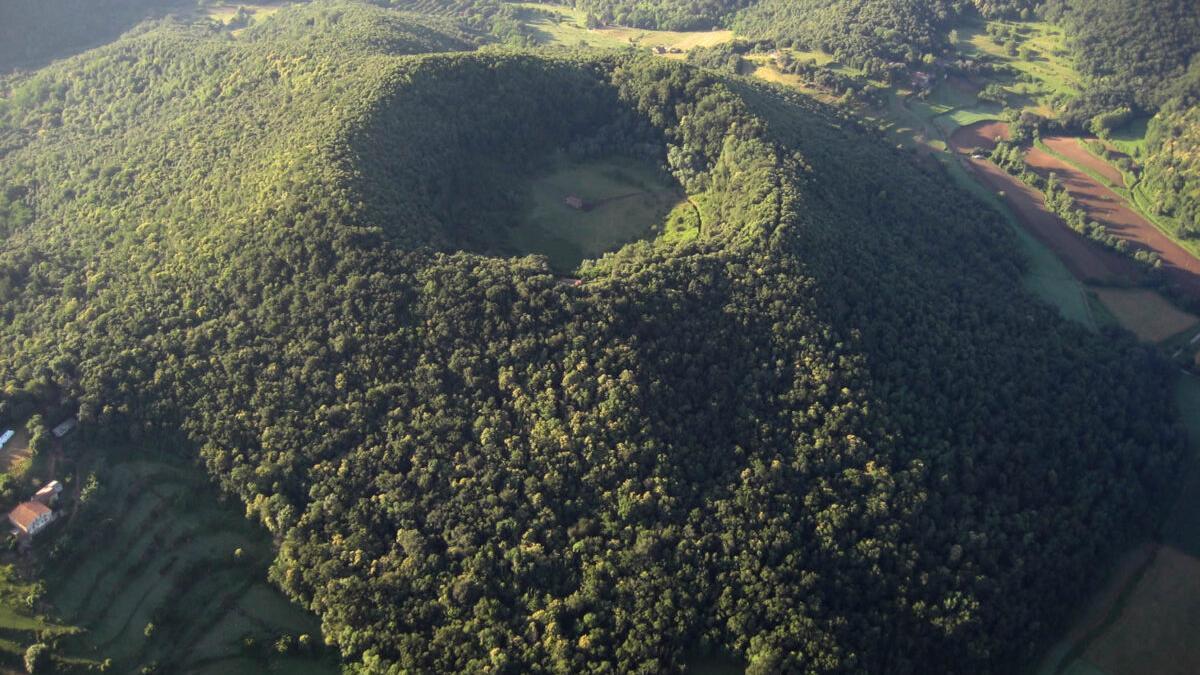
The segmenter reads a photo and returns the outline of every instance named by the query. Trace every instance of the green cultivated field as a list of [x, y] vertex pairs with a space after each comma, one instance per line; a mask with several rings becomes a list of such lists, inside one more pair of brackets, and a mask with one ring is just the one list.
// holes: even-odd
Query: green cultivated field
[[48, 598], [58, 614], [86, 630], [61, 642], [59, 652], [96, 661], [112, 660], [117, 672], [131, 672], [156, 663], [165, 672], [193, 673], [335, 673], [335, 664], [311, 655], [322, 644], [317, 621], [265, 583], [265, 568], [272, 552], [263, 532], [251, 525], [233, 505], [220, 505], [211, 489], [188, 468], [155, 461], [129, 461], [105, 470], [100, 479], [101, 491], [91, 500], [96, 506], [81, 511], [56, 542], [64, 552], [50, 555], [44, 580]]
[[[687, 203], [679, 189], [661, 175], [652, 165], [625, 158], [610, 158], [582, 163], [557, 160], [551, 170], [535, 178], [532, 183], [531, 207], [517, 226], [509, 232], [507, 244], [520, 252], [545, 254], [555, 269], [565, 273], [575, 269], [584, 259], [596, 257], [631, 241], [654, 236], [657, 225], [669, 215], [668, 230], [673, 238], [686, 238]], [[580, 210], [567, 205], [563, 199], [572, 195], [582, 198], [591, 208]]]

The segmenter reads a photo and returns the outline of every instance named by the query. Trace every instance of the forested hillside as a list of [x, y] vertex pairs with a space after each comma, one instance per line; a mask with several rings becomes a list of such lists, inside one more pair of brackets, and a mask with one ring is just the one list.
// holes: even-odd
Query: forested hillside
[[1086, 77], [1084, 95], [1070, 103], [1066, 123], [1106, 133], [1134, 118], [1162, 112], [1150, 121], [1144, 163], [1144, 188], [1151, 197], [1157, 212], [1179, 218], [1181, 236], [1194, 237], [1200, 235], [1200, 221], [1196, 212], [1200, 187], [1195, 158], [1200, 151], [1200, 132], [1194, 112], [1200, 93], [1200, 5], [1188, 0], [1051, 0], [1045, 7], [1045, 16], [1066, 26], [1077, 66]]
[[[751, 672], [1010, 672], [1094, 585], [1113, 551], [1152, 524], [1183, 450], [1167, 390], [1171, 369], [1130, 339], [1093, 336], [1028, 296], [1019, 286], [1021, 259], [999, 218], [830, 109], [803, 98], [642, 55], [541, 55], [506, 51], [413, 55], [465, 47], [463, 36], [444, 24], [342, 0], [288, 9], [235, 37], [212, 28], [163, 24], [16, 81], [1, 110], [0, 376], [6, 399], [53, 384], [79, 403], [81, 431], [130, 441], [173, 439], [281, 542], [272, 578], [317, 614], [345, 657], [370, 672], [677, 672], [696, 655], [723, 650], [747, 661]], [[542, 257], [507, 255], [492, 236], [518, 218], [523, 182], [546, 155], [633, 154], [660, 163], [704, 212], [703, 232], [691, 243], [639, 242], [582, 268], [583, 285], [560, 284]]]
[[859, 0], [833, 2], [826, 0], [763, 0], [739, 16], [735, 24], [738, 30], [752, 36], [768, 38], [783, 46], [792, 45], [805, 50], [822, 50], [855, 67], [863, 67], [869, 60], [917, 63], [925, 54], [939, 54], [944, 47], [950, 18], [957, 16], [957, 5], [946, 0]]
[[1196, 99], [1187, 97], [1171, 103], [1150, 121], [1147, 137], [1147, 155], [1144, 168], [1145, 187], [1156, 199], [1155, 204], [1160, 212], [1178, 218], [1181, 224], [1180, 234], [1193, 238], [1200, 237], [1200, 107], [1188, 103]]
[[1076, 65], [1087, 79], [1088, 90], [1085, 97], [1076, 104], [1083, 113], [1091, 115], [1121, 106], [1128, 106], [1151, 112], [1184, 93], [1200, 94], [1200, 71], [1193, 67], [1189, 72], [1189, 64], [1200, 50], [1200, 6], [1190, 0], [1050, 0], [1045, 7], [1045, 16], [1067, 27]]

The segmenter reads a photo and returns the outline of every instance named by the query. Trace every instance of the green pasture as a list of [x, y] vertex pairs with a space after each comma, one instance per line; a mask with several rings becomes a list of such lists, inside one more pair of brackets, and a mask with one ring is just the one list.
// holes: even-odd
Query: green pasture
[[[521, 253], [536, 253], [546, 255], [555, 269], [563, 273], [572, 272], [584, 259], [593, 258], [633, 241], [652, 237], [666, 217], [672, 238], [687, 238], [688, 218], [685, 209], [687, 203], [681, 190], [650, 164], [627, 158], [611, 157], [587, 162], [575, 162], [560, 158], [554, 161], [552, 167], [532, 180], [530, 206], [517, 225], [507, 233], [506, 246]], [[567, 196], [581, 197], [589, 207], [577, 210], [563, 202]]]
[[512, 3], [518, 10], [518, 17], [525, 26], [530, 29], [538, 45], [574, 47], [584, 46], [602, 48], [618, 48], [630, 45], [623, 37], [587, 29], [584, 12], [573, 8], [537, 3]]
[[[959, 37], [957, 48], [964, 55], [978, 58], [986, 56], [1015, 70], [1032, 82], [1002, 82], [1010, 92], [1027, 97], [1040, 106], [1043, 113], [1050, 113], [1051, 97], [1074, 97], [1081, 91], [1079, 74], [1075, 71], [1068, 53], [1063, 29], [1045, 22], [981, 21], [967, 21], [956, 28]], [[987, 32], [989, 25], [1014, 31], [1019, 53], [1011, 56], [1003, 44], [997, 44]]]
[[1106, 140], [1119, 151], [1132, 157], [1140, 157], [1145, 149], [1145, 140], [1149, 119], [1148, 117], [1142, 116], [1133, 119], [1122, 127], [1111, 131]]
[[684, 51], [696, 46], [709, 46], [730, 40], [733, 36], [730, 31], [671, 31], [631, 28], [618, 26], [593, 29], [586, 28], [586, 12], [570, 7], [532, 2], [511, 3], [520, 10], [518, 17], [525, 26], [531, 30], [537, 44], [545, 46], [615, 48], [635, 47], [648, 49], [655, 46], [676, 47]]
[[60, 641], [59, 653], [99, 661], [112, 658], [116, 672], [132, 672], [155, 663], [165, 672], [337, 672], [332, 660], [299, 654], [298, 637], [307, 633], [313, 645], [321, 644], [318, 621], [265, 583], [265, 569], [273, 552], [264, 533], [247, 521], [234, 504], [222, 505], [194, 468], [149, 460], [118, 463], [101, 473], [101, 490], [94, 505], [78, 513], [79, 520], [59, 534], [64, 553], [47, 562], [43, 579], [49, 599], [58, 615], [86, 630]]

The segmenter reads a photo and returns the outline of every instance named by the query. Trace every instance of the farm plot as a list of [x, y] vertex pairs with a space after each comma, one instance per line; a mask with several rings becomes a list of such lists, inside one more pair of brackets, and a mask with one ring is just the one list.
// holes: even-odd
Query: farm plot
[[1159, 549], [1154, 561], [1126, 601], [1115, 621], [1100, 639], [1093, 640], [1084, 653], [1084, 658], [1108, 675], [1137, 675], [1143, 673], [1154, 673], [1158, 675], [1191, 675], [1200, 665], [1200, 641], [1195, 640], [1195, 629], [1200, 623], [1200, 560], [1167, 545]]
[[1167, 301], [1160, 294], [1144, 289], [1131, 289], [1097, 288], [1094, 292], [1122, 325], [1128, 328], [1144, 341], [1156, 343], [1166, 340], [1200, 323], [1200, 318], [1179, 309]]
[[1200, 260], [1179, 245], [1134, 210], [1117, 194], [1075, 167], [1053, 155], [1035, 147], [1030, 149], [1025, 159], [1031, 169], [1045, 176], [1054, 173], [1062, 180], [1062, 184], [1091, 219], [1103, 225], [1109, 232], [1136, 247], [1156, 252], [1162, 259], [1167, 277], [1181, 289], [1200, 299]]
[[1003, 200], [1018, 216], [1034, 236], [1057, 253], [1067, 267], [1079, 280], [1105, 282], [1131, 282], [1140, 278], [1140, 271], [1132, 261], [1088, 241], [1072, 230], [1054, 214], [1047, 210], [1041, 193], [1005, 172], [987, 159], [977, 159], [968, 156], [977, 149], [989, 150], [995, 146], [995, 138], [1008, 138], [1008, 128], [1004, 123], [992, 121], [962, 127], [950, 137], [951, 145], [977, 179], [998, 193], [1003, 193]]
[[243, 4], [233, 3], [220, 3], [196, 6], [196, 15], [209, 18], [227, 25], [236, 21], [240, 11], [250, 21], [261, 21], [289, 4], [293, 4], [293, 0], [279, 0], [272, 2], [263, 2]]
[[1043, 143], [1053, 152], [1063, 157], [1069, 162], [1078, 166], [1099, 176], [1111, 186], [1125, 187], [1124, 177], [1117, 168], [1088, 151], [1080, 143], [1084, 141], [1097, 139], [1082, 139], [1059, 136], [1050, 136], [1042, 139]]
[[615, 157], [581, 163], [558, 159], [550, 171], [533, 179], [531, 189], [531, 207], [517, 225], [508, 232], [507, 246], [523, 253], [546, 254], [555, 270], [569, 273], [585, 259], [596, 257], [629, 242], [654, 235], [656, 227], [676, 208], [687, 204], [682, 191], [666, 179], [651, 165], [630, 159]]
[[[239, 662], [254, 664], [243, 672], [335, 672], [334, 663], [295, 652], [320, 644], [318, 622], [263, 582], [271, 550], [263, 534], [250, 525], [236, 508], [220, 506], [212, 497], [211, 488], [185, 468], [154, 461], [130, 461], [115, 466], [102, 473], [102, 492], [77, 520], [88, 524], [62, 534], [58, 547], [63, 551], [48, 565], [44, 581], [49, 599], [58, 614], [87, 630], [62, 641], [60, 652], [99, 661], [111, 659], [118, 672], [132, 672], [155, 663], [166, 672], [231, 672]], [[280, 662], [303, 664], [281, 670]]]

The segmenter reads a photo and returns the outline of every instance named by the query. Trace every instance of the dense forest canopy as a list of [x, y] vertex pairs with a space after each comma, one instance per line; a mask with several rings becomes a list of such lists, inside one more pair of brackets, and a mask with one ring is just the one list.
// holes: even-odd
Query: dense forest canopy
[[1160, 213], [1178, 218], [1181, 224], [1180, 234], [1193, 238], [1200, 237], [1200, 107], [1186, 103], [1195, 99], [1185, 97], [1170, 103], [1150, 121], [1147, 136], [1147, 148], [1144, 169], [1144, 187], [1156, 197], [1154, 204]]
[[1076, 105], [1088, 106], [1093, 113], [1123, 105], [1136, 107], [1143, 111], [1153, 112], [1170, 100], [1188, 92], [1194, 95], [1200, 93], [1200, 70], [1188, 68], [1194, 57], [1200, 50], [1200, 5], [1190, 0], [1050, 0], [1043, 11], [1047, 18], [1063, 24], [1067, 29], [1076, 65], [1087, 79], [1088, 90], [1084, 100]]
[[[282, 542], [271, 576], [315, 613], [347, 659], [372, 672], [656, 672], [679, 670], [695, 653], [726, 650], [757, 672], [1010, 672], [1092, 587], [1113, 551], [1152, 523], [1183, 450], [1169, 398], [1170, 371], [1153, 352], [1119, 336], [1093, 336], [1032, 299], [1018, 283], [1022, 262], [1000, 218], [831, 109], [799, 96], [647, 56], [465, 51], [466, 37], [450, 25], [355, 2], [327, 0], [285, 10], [236, 36], [215, 26], [162, 23], [8, 83], [0, 115], [0, 378], [7, 396], [58, 388], [78, 401], [82, 429], [139, 444], [174, 439]], [[583, 267], [583, 286], [560, 285], [543, 257], [502, 255], [489, 235], [510, 225], [523, 180], [541, 155], [627, 152], [656, 159], [706, 212], [702, 235], [691, 243], [639, 242]]]
[[[859, 50], [870, 49], [879, 57], [883, 54], [872, 49], [880, 41], [879, 46], [918, 46], [921, 39], [929, 39], [930, 28], [940, 27], [947, 17], [977, 13], [987, 17], [1030, 18], [1041, 0], [848, 0], [803, 0], [787, 3], [770, 0], [573, 0], [569, 3], [585, 11], [599, 24], [610, 24], [667, 30], [702, 30], [732, 24], [750, 32], [811, 44], [833, 40]], [[873, 22], [880, 28], [877, 32], [868, 26]]]
[[768, 38], [781, 45], [828, 52], [846, 63], [860, 67], [869, 59], [917, 63], [925, 54], [936, 55], [945, 48], [949, 20], [958, 16], [958, 4], [945, 0], [763, 0], [739, 15], [735, 23], [737, 30], [751, 36]]

